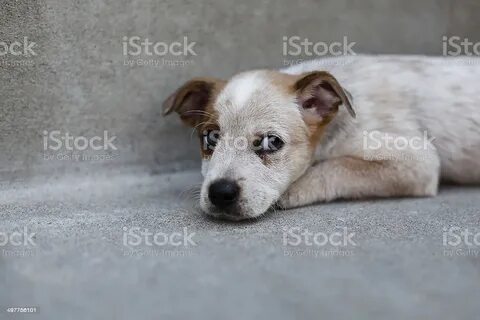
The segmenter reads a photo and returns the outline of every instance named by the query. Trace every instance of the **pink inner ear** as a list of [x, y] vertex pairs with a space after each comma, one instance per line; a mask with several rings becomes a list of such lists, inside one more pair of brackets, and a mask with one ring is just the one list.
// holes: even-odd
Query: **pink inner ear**
[[307, 100], [302, 104], [302, 108], [305, 110], [309, 110], [309, 112], [318, 116], [323, 117], [333, 112], [334, 111], [334, 107], [330, 105], [325, 103], [326, 102], [316, 97], [314, 97]]
[[322, 82], [312, 88], [308, 97], [303, 97], [304, 99], [300, 98], [301, 103], [303, 110], [309, 110], [314, 114], [318, 116], [323, 117], [335, 111], [336, 107], [337, 107], [340, 100], [330, 89], [329, 85]]
[[327, 72], [313, 72], [306, 75], [295, 83], [294, 88], [297, 93], [297, 100], [302, 109], [306, 111], [308, 110], [309, 115], [322, 117], [329, 115], [334, 115], [340, 105], [344, 104], [351, 116], [355, 118], [355, 114], [348, 97], [344, 90], [332, 75]]
[[310, 109], [315, 107], [316, 98], [312, 98], [308, 99], [302, 103], [302, 108], [305, 109]]
[[330, 84], [325, 82], [321, 82], [318, 86], [316, 91], [316, 95], [324, 101], [326, 105], [333, 107], [341, 102], [341, 99], [339, 98]]

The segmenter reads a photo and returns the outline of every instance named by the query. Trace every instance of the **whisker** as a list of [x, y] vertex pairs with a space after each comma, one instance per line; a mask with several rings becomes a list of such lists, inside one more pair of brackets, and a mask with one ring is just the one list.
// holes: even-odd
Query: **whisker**
[[201, 190], [200, 191], [201, 186], [201, 182], [197, 184], [191, 185], [184, 190], [178, 195], [176, 200], [180, 202], [184, 202], [188, 199], [192, 199], [195, 200], [195, 197], [200, 194]]

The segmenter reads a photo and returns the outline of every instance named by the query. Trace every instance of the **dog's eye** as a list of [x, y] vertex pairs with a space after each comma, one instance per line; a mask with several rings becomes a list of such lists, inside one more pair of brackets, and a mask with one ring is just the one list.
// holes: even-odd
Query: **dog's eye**
[[204, 148], [209, 150], [213, 150], [215, 147], [220, 137], [219, 131], [217, 130], [208, 130], [204, 132], [203, 137]]
[[265, 135], [267, 136], [260, 137], [255, 140], [254, 139], [253, 145], [255, 152], [260, 155], [263, 155], [275, 152], [279, 150], [283, 147], [284, 143], [282, 139], [275, 135]]

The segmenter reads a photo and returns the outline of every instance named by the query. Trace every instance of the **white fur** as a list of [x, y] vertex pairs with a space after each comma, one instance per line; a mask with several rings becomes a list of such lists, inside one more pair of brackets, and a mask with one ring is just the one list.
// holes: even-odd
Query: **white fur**
[[[209, 203], [207, 192], [209, 184], [216, 179], [228, 177], [240, 182], [242, 190], [240, 215], [228, 218], [237, 219], [259, 216], [278, 200], [284, 208], [341, 198], [356, 198], [378, 196], [430, 196], [436, 194], [440, 179], [463, 183], [480, 183], [480, 95], [478, 89], [480, 81], [480, 59], [385, 56], [357, 56], [346, 59], [344, 64], [340, 64], [338, 58], [333, 65], [326, 59], [311, 61], [280, 71], [293, 75], [319, 70], [329, 71], [351, 93], [357, 117], [353, 120], [343, 106], [323, 134], [313, 158], [308, 145], [308, 129], [293, 95], [288, 95], [271, 82], [267, 71], [251, 71], [232, 78], [220, 94], [214, 107], [218, 114], [222, 138], [210, 160], [205, 160], [202, 170], [206, 179], [202, 188], [201, 206], [208, 214], [221, 215]], [[250, 143], [257, 133], [275, 132], [286, 141], [285, 147], [273, 155], [265, 165], [251, 149], [240, 150], [227, 142], [227, 138], [245, 137]], [[421, 149], [388, 150], [384, 143], [378, 150], [364, 149], [364, 132], [377, 131], [392, 137], [423, 138], [424, 131], [434, 140]]]
[[247, 105], [248, 100], [252, 98], [257, 91], [262, 90], [263, 86], [266, 84], [266, 80], [263, 74], [259, 72], [248, 72], [246, 73], [242, 73], [236, 76], [230, 80], [222, 92], [219, 98], [220, 101], [228, 99], [230, 103], [229, 108], [241, 109]]
[[346, 89], [352, 94], [358, 117], [354, 122], [343, 110], [329, 127], [333, 129], [337, 125], [342, 128], [329, 143], [322, 144], [318, 150], [318, 155], [322, 158], [331, 158], [341, 155], [352, 154], [352, 141], [359, 139], [364, 131], [377, 130], [405, 136], [415, 136], [427, 131], [430, 136], [435, 137], [433, 144], [441, 161], [442, 178], [461, 183], [480, 183], [480, 95], [478, 89], [480, 78], [480, 58], [449, 58], [414, 56], [361, 56], [348, 59], [347, 65], [328, 65], [328, 59], [313, 61], [284, 70], [285, 73], [296, 74], [316, 70], [321, 66], [323, 70], [331, 72]]
[[[252, 149], [251, 144], [257, 134], [275, 133], [288, 143], [294, 134], [294, 130], [306, 130], [299, 111], [293, 100], [289, 102], [274, 86], [270, 85], [264, 73], [255, 72], [251, 75], [246, 74], [239, 77], [234, 77], [219, 96], [214, 107], [219, 115], [218, 122], [222, 137], [216, 147], [211, 159], [203, 161], [202, 170], [205, 179], [202, 188], [200, 203], [205, 212], [214, 215], [226, 215], [222, 212], [215, 212], [215, 208], [208, 201], [208, 186], [217, 179], [228, 178], [239, 182], [242, 189], [242, 196], [240, 202], [241, 214], [237, 216], [226, 216], [232, 219], [238, 219], [257, 216], [263, 214], [280, 196], [286, 189], [290, 181], [297, 178], [300, 174], [294, 177], [282, 170], [282, 165], [272, 162], [271, 166], [265, 166], [262, 161]], [[308, 152], [307, 146], [299, 146], [292, 154], [302, 154]], [[284, 150], [280, 150], [273, 158], [283, 158], [288, 157]], [[246, 89], [250, 95], [236, 91]], [[245, 82], [252, 83], [257, 83], [257, 86], [251, 86]], [[283, 106], [282, 112], [278, 112], [278, 106]]]

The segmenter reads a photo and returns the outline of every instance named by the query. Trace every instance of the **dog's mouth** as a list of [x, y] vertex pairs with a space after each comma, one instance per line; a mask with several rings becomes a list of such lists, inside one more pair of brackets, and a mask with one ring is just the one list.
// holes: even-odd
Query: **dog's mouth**
[[238, 221], [242, 221], [255, 220], [277, 209], [276, 202], [269, 206], [265, 211], [257, 212], [250, 210], [236, 206], [231, 208], [223, 209], [219, 209], [213, 206], [209, 206], [208, 208], [202, 208], [202, 212], [206, 215], [214, 219], [223, 220], [233, 221], [237, 222]]
[[234, 215], [225, 214], [221, 214], [214, 217], [219, 220], [221, 220], [236, 221], [234, 222], [251, 219], [253, 218], [248, 216]]
[[237, 221], [246, 220], [254, 218], [254, 217], [244, 213], [236, 208], [235, 209], [231, 208], [233, 209], [225, 210], [217, 210], [213, 209], [213, 210], [204, 211], [205, 214], [216, 219], [222, 220]]

